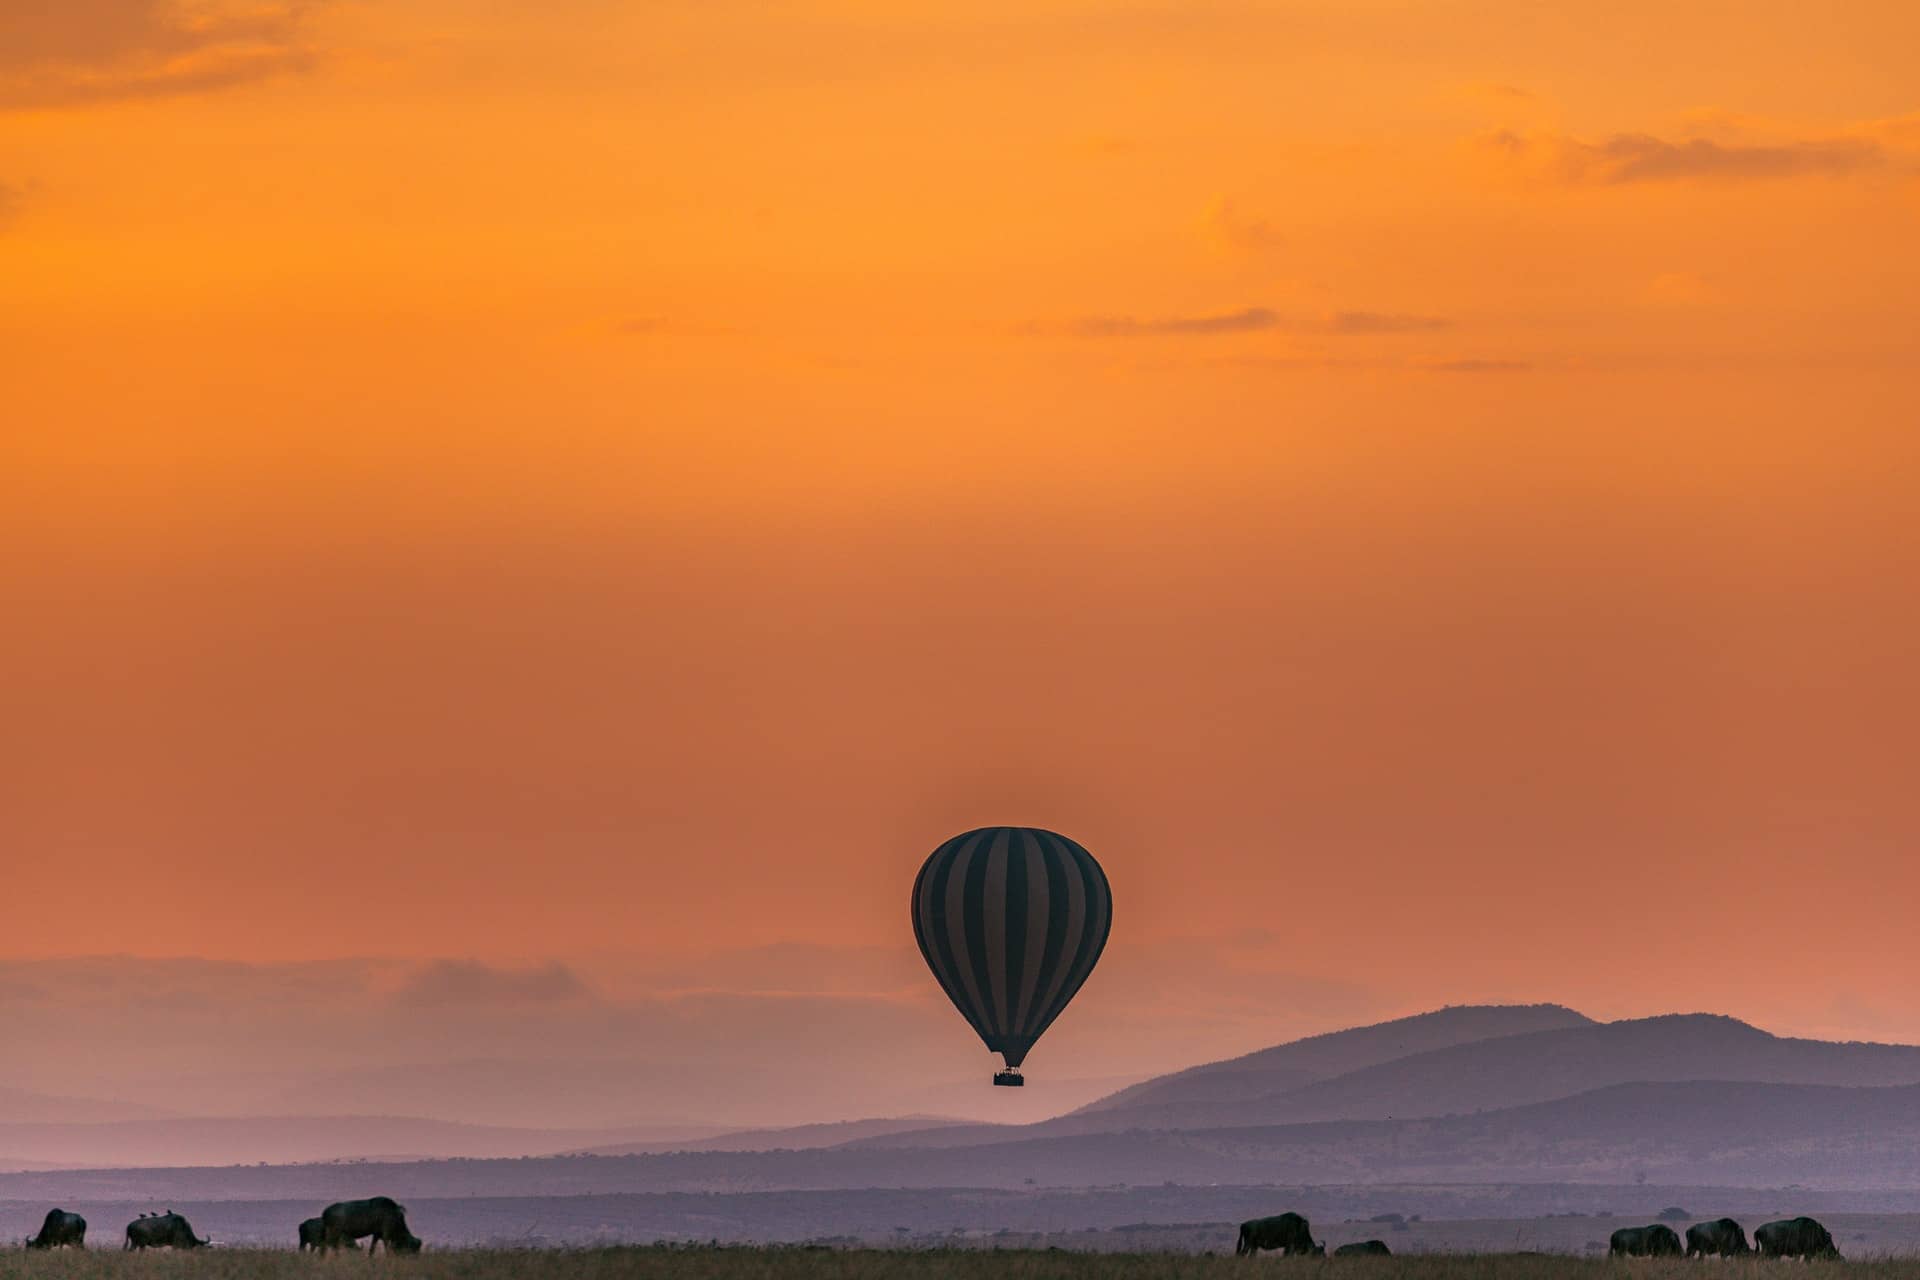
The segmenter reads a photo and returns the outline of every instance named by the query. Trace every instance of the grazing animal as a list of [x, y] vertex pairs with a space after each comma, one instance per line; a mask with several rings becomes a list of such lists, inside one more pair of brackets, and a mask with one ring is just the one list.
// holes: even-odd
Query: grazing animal
[[355, 1244], [360, 1238], [372, 1237], [368, 1247], [369, 1255], [383, 1242], [390, 1253], [418, 1253], [423, 1243], [408, 1230], [404, 1208], [390, 1198], [380, 1195], [369, 1199], [337, 1202], [322, 1211], [323, 1247], [329, 1249]]
[[1355, 1256], [1391, 1256], [1391, 1251], [1385, 1242], [1377, 1239], [1371, 1239], [1364, 1241], [1347, 1243], [1339, 1246], [1334, 1250], [1333, 1257]]
[[1679, 1236], [1670, 1228], [1662, 1223], [1645, 1227], [1617, 1229], [1610, 1237], [1609, 1252], [1611, 1256], [1682, 1256], [1684, 1252]]
[[28, 1249], [47, 1249], [69, 1246], [83, 1249], [87, 1221], [80, 1215], [56, 1208], [48, 1211], [39, 1234], [25, 1242]]
[[1754, 1242], [1762, 1256], [1768, 1258], [1820, 1258], [1837, 1259], [1841, 1257], [1827, 1228], [1814, 1219], [1805, 1216], [1765, 1223], [1753, 1233]]
[[322, 1217], [314, 1217], [302, 1221], [298, 1228], [299, 1251], [304, 1252], [309, 1250], [322, 1251], [325, 1245], [324, 1224]]
[[1736, 1220], [1724, 1218], [1696, 1224], [1688, 1228], [1686, 1234], [1686, 1257], [1720, 1256], [1729, 1257], [1744, 1255], [1751, 1252], [1745, 1232]]
[[1297, 1213], [1287, 1212], [1278, 1215], [1245, 1221], [1240, 1225], [1235, 1255], [1250, 1256], [1265, 1250], [1277, 1250], [1286, 1256], [1299, 1255], [1325, 1256], [1324, 1245], [1313, 1241], [1307, 1219]]
[[143, 1214], [127, 1225], [125, 1250], [142, 1250], [155, 1247], [168, 1247], [179, 1249], [202, 1247], [211, 1242], [196, 1236], [187, 1219], [171, 1210], [164, 1214]]

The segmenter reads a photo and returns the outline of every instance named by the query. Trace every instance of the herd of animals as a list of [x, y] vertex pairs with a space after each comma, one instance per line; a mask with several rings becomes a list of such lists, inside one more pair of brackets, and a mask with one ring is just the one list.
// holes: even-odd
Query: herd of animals
[[[1754, 1231], [1752, 1247], [1742, 1226], [1730, 1217], [1698, 1223], [1686, 1229], [1685, 1244], [1671, 1226], [1660, 1224], [1615, 1230], [1610, 1238], [1609, 1254], [1624, 1257], [1736, 1257], [1756, 1252], [1764, 1258], [1840, 1259], [1829, 1230], [1812, 1218], [1798, 1217], [1766, 1223]], [[332, 1203], [320, 1215], [298, 1224], [298, 1247], [303, 1251], [327, 1252], [343, 1248], [357, 1249], [359, 1240], [368, 1239], [369, 1255], [384, 1243], [389, 1253], [419, 1253], [423, 1242], [408, 1229], [404, 1207], [386, 1196]], [[1314, 1240], [1308, 1220], [1298, 1213], [1290, 1212], [1241, 1222], [1235, 1252], [1242, 1257], [1267, 1251], [1296, 1256], [1326, 1257], [1324, 1243]], [[137, 1250], [159, 1247], [190, 1250], [211, 1243], [197, 1235], [184, 1215], [170, 1210], [141, 1214], [126, 1226], [124, 1249]], [[81, 1215], [56, 1208], [48, 1211], [39, 1233], [25, 1242], [28, 1249], [84, 1248], [87, 1223]], [[1332, 1256], [1390, 1256], [1392, 1250], [1382, 1241], [1374, 1239], [1337, 1246]]]
[[[1687, 1229], [1684, 1245], [1672, 1227], [1662, 1224], [1615, 1230], [1610, 1237], [1609, 1255], [1619, 1257], [1736, 1257], [1757, 1252], [1763, 1258], [1840, 1259], [1829, 1230], [1811, 1217], [1798, 1217], [1765, 1223], [1754, 1231], [1752, 1247], [1742, 1226], [1730, 1217], [1698, 1223]], [[1313, 1239], [1309, 1222], [1300, 1214], [1289, 1212], [1241, 1223], [1235, 1253], [1247, 1257], [1267, 1250], [1297, 1256], [1327, 1256], [1324, 1244]], [[1388, 1256], [1392, 1252], [1384, 1242], [1374, 1239], [1337, 1246], [1333, 1256]]]
[[[328, 1206], [319, 1216], [305, 1220], [298, 1227], [299, 1249], [321, 1252], [358, 1247], [358, 1241], [369, 1238], [369, 1255], [384, 1243], [389, 1253], [419, 1253], [423, 1242], [408, 1229], [404, 1207], [386, 1196], [338, 1202]], [[210, 1240], [199, 1237], [184, 1216], [172, 1210], [141, 1214], [125, 1227], [125, 1250], [156, 1248], [190, 1249], [207, 1246]], [[87, 1223], [81, 1215], [56, 1208], [48, 1211], [39, 1233], [25, 1242], [28, 1249], [84, 1248]]]
[[1756, 1252], [1766, 1258], [1837, 1259], [1841, 1257], [1827, 1228], [1816, 1220], [1805, 1216], [1765, 1223], [1754, 1231], [1752, 1248], [1740, 1223], [1728, 1217], [1695, 1224], [1687, 1229], [1684, 1247], [1674, 1229], [1664, 1224], [1619, 1229], [1611, 1235], [1609, 1253], [1616, 1256], [1734, 1257]]

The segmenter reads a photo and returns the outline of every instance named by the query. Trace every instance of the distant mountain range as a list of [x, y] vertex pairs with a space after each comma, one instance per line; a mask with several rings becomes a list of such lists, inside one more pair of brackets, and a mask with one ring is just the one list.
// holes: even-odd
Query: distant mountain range
[[1532, 1032], [1564, 1030], [1596, 1026], [1592, 1019], [1560, 1005], [1543, 1004], [1527, 1006], [1458, 1006], [1383, 1023], [1305, 1038], [1228, 1060], [1205, 1064], [1145, 1081], [1078, 1109], [1079, 1114], [1120, 1110], [1143, 1115], [1165, 1107], [1171, 1114], [1182, 1105], [1214, 1105], [1266, 1098], [1372, 1066], [1454, 1046]]
[[[1054, 1119], [1027, 1125], [985, 1125], [911, 1116], [729, 1132], [520, 1129], [371, 1116], [240, 1119], [122, 1118], [90, 1123], [0, 1123], [0, 1169], [46, 1165], [200, 1165], [354, 1158], [572, 1156], [528, 1161], [502, 1176], [573, 1192], [869, 1187], [1082, 1186], [1139, 1183], [1619, 1182], [1653, 1178], [1672, 1183], [1920, 1186], [1920, 1047], [1780, 1038], [1728, 1017], [1694, 1014], [1600, 1023], [1558, 1005], [1456, 1008], [1310, 1038], [1145, 1081]], [[454, 1180], [470, 1190], [497, 1185], [496, 1177], [475, 1166]]]
[[1556, 1005], [1515, 1007], [1460, 1007], [1298, 1041], [1241, 1058], [1148, 1080], [1065, 1116], [1026, 1126], [962, 1125], [921, 1133], [908, 1131], [870, 1140], [891, 1145], [946, 1146], [1137, 1130], [1207, 1130], [1343, 1121], [1424, 1118], [1489, 1111], [1569, 1097], [1614, 1085], [1709, 1080], [1867, 1087], [1920, 1083], [1920, 1047], [1780, 1038], [1729, 1017], [1691, 1013], [1600, 1024]]
[[787, 1127], [739, 1130], [708, 1137], [665, 1142], [643, 1141], [589, 1147], [569, 1154], [597, 1156], [615, 1156], [677, 1152], [722, 1151], [804, 1150], [832, 1147], [904, 1132], [922, 1133], [967, 1122], [938, 1116], [909, 1116], [905, 1117], [834, 1122]]
[[147, 1119], [165, 1115], [160, 1109], [137, 1104], [51, 1094], [0, 1086], [0, 1124], [41, 1123], [108, 1123], [117, 1121]]
[[1392, 1121], [1341, 1121], [1215, 1130], [1136, 1130], [939, 1147], [855, 1144], [829, 1148], [383, 1163], [376, 1172], [342, 1163], [0, 1174], [0, 1198], [121, 1199], [158, 1186], [181, 1199], [335, 1197], [372, 1185], [398, 1197], [741, 1193], [916, 1188], [1239, 1186], [1518, 1186], [1536, 1184], [1803, 1187], [1827, 1192], [1920, 1187], [1920, 1086], [1869, 1088], [1713, 1082], [1665, 1082], [1610, 1087], [1547, 1103], [1471, 1115]]
[[123, 1168], [318, 1163], [359, 1160], [392, 1163], [440, 1159], [487, 1160], [568, 1155], [600, 1157], [702, 1151], [814, 1150], [904, 1130], [923, 1130], [957, 1122], [933, 1115], [837, 1122], [787, 1128], [723, 1131], [695, 1126], [622, 1130], [550, 1129], [460, 1124], [405, 1116], [337, 1115], [330, 1116], [164, 1117], [93, 1123], [0, 1123], [0, 1172], [68, 1168]]
[[[324, 1162], [344, 1160], [397, 1161], [446, 1158], [481, 1159], [550, 1155], [622, 1136], [620, 1131], [524, 1128], [461, 1124], [402, 1116], [336, 1115], [332, 1116], [168, 1117], [96, 1123], [0, 1123], [0, 1169], [145, 1167]], [[632, 1130], [624, 1134], [636, 1148], [651, 1143], [666, 1148], [691, 1136], [687, 1131]]]

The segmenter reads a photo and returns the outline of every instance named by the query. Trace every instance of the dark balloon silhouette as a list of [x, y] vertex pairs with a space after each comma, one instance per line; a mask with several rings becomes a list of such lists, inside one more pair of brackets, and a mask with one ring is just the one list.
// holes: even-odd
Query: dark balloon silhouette
[[914, 884], [911, 907], [916, 940], [936, 980], [991, 1051], [1001, 1054], [1007, 1068], [994, 1076], [995, 1085], [1022, 1085], [1019, 1068], [1028, 1052], [1086, 981], [1106, 944], [1111, 924], [1111, 894], [1103, 869], [1083, 847], [1062, 835], [1036, 828], [994, 827], [969, 831], [942, 844], [924, 863]]

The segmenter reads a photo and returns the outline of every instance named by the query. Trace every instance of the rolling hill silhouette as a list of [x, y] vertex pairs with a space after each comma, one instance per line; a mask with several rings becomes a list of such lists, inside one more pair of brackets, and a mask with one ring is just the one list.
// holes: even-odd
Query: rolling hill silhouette
[[[1920, 1047], [1807, 1040], [1776, 1036], [1727, 1016], [1692, 1013], [1599, 1024], [1555, 1005], [1509, 1008], [1510, 1019], [1480, 1006], [1451, 1009], [1284, 1045], [1246, 1057], [1153, 1079], [1068, 1115], [1028, 1126], [955, 1126], [932, 1131], [907, 1131], [866, 1140], [876, 1146], [951, 1146], [1137, 1130], [1204, 1130], [1345, 1121], [1435, 1117], [1512, 1108], [1625, 1084], [1714, 1080], [1871, 1088], [1920, 1083]], [[1303, 1079], [1322, 1064], [1339, 1065], [1344, 1059], [1362, 1066], [1262, 1092], [1252, 1091], [1257, 1080]], [[1388, 1058], [1393, 1044], [1438, 1044]], [[1530, 1020], [1559, 1026], [1510, 1031]], [[1264, 1064], [1252, 1071], [1235, 1065], [1251, 1060]]]
[[1409, 1055], [1294, 1088], [1256, 1097], [1115, 1108], [1097, 1114], [1100, 1128], [1177, 1128], [1438, 1116], [1504, 1108], [1566, 1097], [1616, 1084], [1711, 1080], [1866, 1087], [1920, 1083], [1920, 1047], [1835, 1043], [1777, 1037], [1727, 1016], [1692, 1014], [1578, 1026], [1468, 1042]]
[[49, 1094], [0, 1085], [0, 1124], [66, 1123], [89, 1124], [156, 1118], [167, 1114], [160, 1109], [133, 1103], [93, 1098]]
[[366, 1159], [453, 1158], [482, 1159], [556, 1154], [620, 1135], [643, 1141], [645, 1135], [591, 1130], [523, 1128], [465, 1124], [401, 1116], [356, 1115], [169, 1117], [101, 1122], [0, 1122], [0, 1170], [53, 1166], [99, 1168], [242, 1164]]
[[1561, 1005], [1543, 1004], [1526, 1006], [1457, 1006], [1377, 1024], [1309, 1037], [1223, 1061], [1205, 1064], [1142, 1082], [1078, 1109], [1077, 1114], [1122, 1110], [1134, 1111], [1192, 1103], [1220, 1103], [1265, 1097], [1419, 1053], [1517, 1034], [1592, 1026], [1593, 1020]]
[[805, 1125], [728, 1131], [694, 1139], [622, 1143], [590, 1147], [569, 1154], [593, 1156], [608, 1156], [705, 1151], [803, 1150], [843, 1145], [862, 1139], [906, 1131], [926, 1131], [966, 1122], [945, 1117], [917, 1115], [904, 1117], [816, 1123]]
[[1478, 1113], [1416, 1119], [1331, 1121], [1205, 1129], [1150, 1129], [1034, 1137], [946, 1149], [890, 1149], [888, 1155], [920, 1157], [910, 1176], [938, 1185], [1004, 1185], [1030, 1176], [1043, 1185], [1154, 1181], [1328, 1184], [1432, 1183], [1629, 1182], [1648, 1178], [1667, 1184], [1778, 1186], [1793, 1183], [1858, 1188], [1920, 1184], [1920, 1086], [1854, 1087], [1731, 1081], [1681, 1081], [1613, 1085], [1565, 1098]]
[[[978, 1125], [911, 1116], [715, 1134], [514, 1129], [374, 1116], [168, 1117], [93, 1123], [0, 1123], [0, 1153], [18, 1167], [37, 1162], [114, 1166], [428, 1156], [468, 1158], [429, 1177], [467, 1193], [532, 1177], [574, 1193], [785, 1189], [1138, 1184], [1632, 1182], [1650, 1176], [1671, 1184], [1920, 1186], [1920, 1047], [1780, 1038], [1730, 1017], [1690, 1013], [1599, 1024], [1569, 1009], [1547, 1006], [1458, 1008], [1312, 1038], [1154, 1079], [1036, 1125]], [[519, 1171], [493, 1171], [491, 1157], [573, 1152], [573, 1157], [514, 1161]]]
[[[1920, 1186], [1920, 1086], [1870, 1088], [1730, 1082], [1668, 1082], [1614, 1086], [1565, 1099], [1477, 1114], [1407, 1120], [1364, 1120], [1200, 1130], [1147, 1130], [1040, 1137], [942, 1148], [851, 1145], [830, 1148], [438, 1161], [382, 1165], [377, 1179], [397, 1196], [680, 1194], [837, 1190], [852, 1195], [880, 1188], [1186, 1187], [1231, 1186], [1519, 1187], [1546, 1184], [1689, 1186], [1882, 1190]], [[17, 1197], [115, 1198], [142, 1186], [165, 1185], [180, 1197], [340, 1195], [365, 1182], [368, 1172], [353, 1165], [309, 1164], [240, 1169], [212, 1167], [0, 1175]]]

